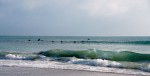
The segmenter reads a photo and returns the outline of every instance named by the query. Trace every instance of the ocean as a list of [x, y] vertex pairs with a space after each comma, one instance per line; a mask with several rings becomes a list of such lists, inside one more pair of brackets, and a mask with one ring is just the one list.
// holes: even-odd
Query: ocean
[[128, 74], [149, 75], [150, 75], [150, 37], [144, 36], [113, 36], [101, 36], [103, 37], [97, 36], [0, 36], [0, 66], [7, 67], [25, 67], [46, 68], [52, 68], [63, 69], [80, 70], [91, 71], [108, 72], [119, 73]]

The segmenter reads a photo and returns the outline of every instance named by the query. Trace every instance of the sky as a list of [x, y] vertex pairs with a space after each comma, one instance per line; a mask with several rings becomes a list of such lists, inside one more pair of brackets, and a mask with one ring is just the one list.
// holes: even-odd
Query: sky
[[24, 36], [150, 36], [150, 0], [0, 0], [0, 35], [5, 35]]

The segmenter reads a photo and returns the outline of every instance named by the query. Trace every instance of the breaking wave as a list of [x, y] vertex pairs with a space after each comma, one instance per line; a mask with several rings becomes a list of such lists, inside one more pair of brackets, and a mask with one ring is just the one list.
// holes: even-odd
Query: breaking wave
[[[82, 66], [82, 70], [86, 70], [83, 68], [86, 66], [98, 68], [99, 67], [115, 68], [122, 69], [132, 69], [137, 70], [144, 71], [149, 73], [150, 71], [150, 54], [143, 54], [127, 51], [122, 51], [118, 52], [114, 51], [105, 51], [93, 49], [85, 50], [70, 50], [52, 49], [54, 50], [43, 51], [36, 53], [16, 53], [4, 52], [0, 52], [0, 66], [11, 66], [32, 67], [40, 67], [41, 69], [41, 66], [35, 66], [39, 64], [42, 65], [43, 68], [52, 68], [52, 65], [47, 65], [52, 62], [58, 62], [62, 64], [58, 66], [64, 66], [67, 64], [68, 66], [66, 67], [69, 67], [69, 65], [80, 65]], [[19, 60], [25, 61], [25, 63], [18, 62], [20, 63], [14, 63]], [[8, 62], [13, 60], [15, 62], [11, 63], [5, 63], [4, 61]], [[34, 63], [32, 66], [31, 65], [30, 63], [26, 63], [26, 61], [29, 62]], [[41, 63], [36, 63], [34, 62], [39, 62]], [[76, 69], [78, 70], [77, 67]], [[55, 67], [57, 67], [56, 65]], [[45, 62], [47, 63], [44, 63]], [[53, 67], [54, 69], [54, 66]]]
[[92, 49], [88, 50], [73, 51], [71, 50], [64, 50], [54, 49], [56, 50], [43, 51], [38, 54], [43, 55], [49, 57], [74, 57], [86, 59], [103, 59], [115, 61], [129, 61], [133, 62], [142, 61], [150, 61], [150, 54], [142, 54], [129, 51], [122, 51], [118, 52], [114, 51], [104, 51]]

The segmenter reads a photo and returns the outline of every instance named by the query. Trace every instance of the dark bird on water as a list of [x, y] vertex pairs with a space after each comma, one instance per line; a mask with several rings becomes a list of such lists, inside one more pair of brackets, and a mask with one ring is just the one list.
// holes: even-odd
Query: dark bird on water
[[36, 41], [40, 41], [41, 39], [40, 38]]

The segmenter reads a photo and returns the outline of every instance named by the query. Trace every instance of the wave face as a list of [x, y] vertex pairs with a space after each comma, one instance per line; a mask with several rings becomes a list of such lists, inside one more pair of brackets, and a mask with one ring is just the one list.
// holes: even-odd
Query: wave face
[[118, 52], [112, 51], [104, 51], [91, 49], [89, 50], [74, 51], [68, 50], [60, 50], [56, 49], [58, 50], [52, 50], [40, 52], [39, 54], [42, 55], [49, 57], [73, 57], [87, 59], [103, 59], [115, 61], [129, 61], [133, 62], [146, 61], [150, 61], [150, 54], [143, 54], [127, 51], [122, 51]]
[[27, 54], [21, 53], [16, 53], [4, 52], [0, 52], [0, 59], [12, 59], [16, 60], [14, 59], [19, 60], [34, 60], [42, 58], [43, 56], [46, 57], [53, 57], [58, 58], [67, 57], [65, 58], [69, 57], [68, 58], [70, 57], [74, 57], [82, 59], [101, 59], [105, 60], [118, 61], [136, 62], [150, 62], [150, 54], [142, 54], [129, 51], [122, 51], [118, 52], [114, 51], [105, 51], [92, 49], [86, 50], [66, 50], [56, 49], [52, 49], [54, 50], [42, 51], [38, 53], [31, 53]]

